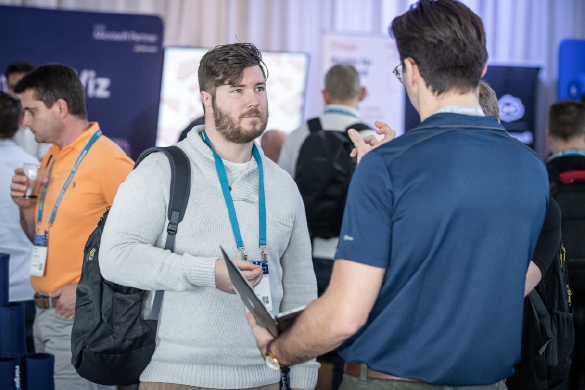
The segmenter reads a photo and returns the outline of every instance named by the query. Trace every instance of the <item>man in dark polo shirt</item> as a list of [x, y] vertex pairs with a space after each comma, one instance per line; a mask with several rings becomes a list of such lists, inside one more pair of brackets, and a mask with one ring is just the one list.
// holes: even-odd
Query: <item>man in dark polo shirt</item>
[[298, 363], [342, 345], [341, 356], [347, 361], [342, 389], [358, 388], [431, 389], [440, 386], [482, 389], [505, 389], [503, 379], [513, 374], [513, 367], [520, 359], [524, 291], [527, 268], [544, 221], [549, 195], [547, 173], [543, 164], [531, 150], [507, 135], [495, 117], [485, 117], [478, 103], [478, 84], [486, 69], [487, 54], [482, 20], [464, 5], [453, 0], [421, 1], [391, 23], [391, 35], [395, 38], [402, 63], [394, 72], [404, 85], [410, 100], [419, 113], [422, 123], [416, 128], [391, 142], [379, 144], [361, 160], [350, 185], [331, 284], [323, 296], [309, 305], [291, 329], [275, 340], [247, 314], [258, 347], [271, 365], [288, 365]]

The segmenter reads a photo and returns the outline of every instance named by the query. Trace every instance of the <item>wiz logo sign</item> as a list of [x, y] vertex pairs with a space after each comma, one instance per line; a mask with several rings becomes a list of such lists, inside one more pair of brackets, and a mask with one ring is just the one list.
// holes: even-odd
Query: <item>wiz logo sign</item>
[[106, 99], [110, 97], [110, 92], [108, 89], [111, 82], [111, 78], [100, 78], [96, 77], [96, 71], [91, 69], [83, 69], [79, 76], [81, 82], [83, 86], [86, 91], [88, 98], [97, 98]]

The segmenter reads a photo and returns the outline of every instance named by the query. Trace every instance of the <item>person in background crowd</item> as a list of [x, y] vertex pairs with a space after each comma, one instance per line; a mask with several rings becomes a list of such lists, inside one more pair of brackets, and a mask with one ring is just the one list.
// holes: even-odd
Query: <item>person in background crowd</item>
[[[30, 129], [25, 126], [19, 126], [18, 130], [13, 137], [13, 141], [24, 149], [27, 153], [36, 157], [41, 160], [51, 146], [51, 144], [45, 143], [40, 144], [35, 141], [34, 136]], [[4, 74], [6, 78], [7, 82], [8, 93], [13, 97], [18, 99], [21, 97], [13, 90], [16, 85], [24, 76], [35, 68], [31, 63], [25, 62], [20, 62], [9, 65], [5, 70]]]
[[[174, 254], [164, 250], [168, 222], [166, 218], [171, 171], [167, 158], [160, 153], [151, 154], [132, 172], [117, 194], [102, 236], [99, 261], [103, 277], [112, 282], [143, 289], [165, 291], [158, 323], [156, 346], [152, 359], [140, 377], [140, 389], [174, 390], [204, 388], [227, 389], [279, 389], [280, 373], [265, 366], [247, 326], [242, 301], [234, 293], [219, 246], [223, 247], [257, 290], [273, 315], [308, 304], [317, 297], [316, 282], [310, 258], [310, 245], [302, 199], [295, 184], [288, 174], [263, 155], [254, 140], [264, 132], [268, 118], [265, 69], [260, 51], [251, 43], [237, 43], [215, 47], [203, 56], [198, 72], [201, 97], [205, 112], [205, 124], [194, 128], [178, 146], [191, 161], [191, 183], [190, 198], [184, 217], [177, 230]], [[315, 361], [291, 367], [291, 387], [310, 390], [315, 387], [319, 365]], [[268, 273], [261, 277], [262, 268], [256, 260], [266, 260]]]
[[278, 163], [278, 161], [282, 146], [286, 138], [286, 133], [279, 130], [267, 130], [262, 136], [260, 142], [262, 149], [264, 152], [265, 156], [272, 160], [273, 162]]
[[57, 64], [41, 66], [28, 74], [15, 85], [15, 92], [21, 94], [24, 115], [23, 124], [31, 129], [37, 142], [53, 144], [41, 163], [41, 172], [39, 176], [43, 179], [37, 193], [38, 201], [23, 198], [29, 183], [21, 168], [16, 169], [11, 183], [11, 197], [20, 209], [20, 218], [22, 229], [35, 246], [44, 247], [46, 256], [32, 257], [31, 280], [36, 293], [34, 299], [37, 309], [34, 328], [35, 351], [55, 354], [55, 387], [60, 390], [97, 389], [97, 385], [89, 382], [78, 375], [71, 363], [71, 333], [75, 311], [76, 289], [81, 273], [84, 247], [88, 237], [95, 228], [105, 208], [111, 205], [118, 188], [133, 167], [133, 163], [116, 144], [103, 135], [97, 122], [88, 122], [84, 88], [74, 70], [68, 67]]
[[[327, 171], [316, 166], [310, 162], [311, 168], [304, 171], [306, 175], [300, 178], [297, 174], [297, 167], [306, 161], [299, 161], [299, 156], [305, 142], [312, 132], [309, 125], [314, 119], [303, 123], [300, 127], [292, 132], [286, 138], [278, 162], [281, 168], [285, 169], [295, 180], [301, 190], [307, 213], [311, 213], [313, 209], [322, 210], [325, 202], [330, 205], [337, 200], [339, 212], [322, 212], [334, 218], [319, 218], [319, 224], [334, 225], [334, 219], [339, 221], [335, 232], [331, 234], [313, 231], [309, 220], [309, 230], [311, 235], [313, 264], [317, 279], [318, 293], [320, 297], [328, 287], [334, 262], [334, 256], [339, 241], [340, 215], [348, 188], [331, 188], [330, 182], [331, 178]], [[325, 88], [322, 92], [326, 106], [322, 115], [318, 119], [321, 129], [326, 131], [346, 133], [350, 127], [363, 121], [358, 109], [358, 104], [366, 97], [366, 88], [361, 86], [358, 72], [354, 66], [338, 64], [331, 67], [325, 75]], [[343, 361], [335, 351], [323, 358], [332, 360], [333, 366], [332, 390], [337, 390], [341, 383], [343, 374]], [[307, 186], [311, 186], [310, 199], [302, 192], [303, 186], [299, 180]], [[339, 145], [333, 144], [334, 140], [329, 144], [316, 149], [338, 149]], [[359, 132], [361, 136], [375, 135], [374, 131], [370, 129]], [[335, 199], [330, 195], [332, 191], [339, 194], [339, 199]], [[325, 156], [318, 156], [312, 153], [311, 157], [325, 160]], [[330, 166], [338, 163], [334, 161], [326, 161]], [[331, 140], [320, 137], [324, 144]], [[339, 171], [334, 171], [333, 175], [340, 176]], [[351, 177], [347, 171], [347, 182]], [[316, 183], [323, 183], [321, 189]], [[339, 153], [347, 153], [340, 149]]]
[[[505, 389], [504, 378], [513, 374], [513, 367], [520, 359], [523, 302], [526, 274], [545, 216], [548, 200], [548, 185], [545, 167], [532, 150], [508, 136], [495, 117], [485, 117], [478, 101], [479, 82], [487, 67], [485, 35], [481, 19], [462, 3], [451, 0], [420, 1], [392, 21], [391, 32], [396, 41], [401, 61], [394, 73], [403, 83], [410, 100], [420, 115], [422, 123], [404, 135], [371, 150], [359, 163], [350, 185], [336, 260], [329, 288], [322, 297], [308, 306], [290, 330], [275, 339], [247, 313], [248, 320], [260, 351], [270, 364], [285, 365], [297, 363], [342, 345], [341, 355], [346, 362], [342, 389], [434, 389], [440, 386], [480, 389]], [[364, 145], [358, 143], [358, 155]]]
[[[549, 313], [551, 313], [554, 299], [550, 298], [554, 295], [556, 281], [553, 277], [554, 268], [553, 263], [557, 258], [561, 244], [561, 213], [557, 202], [550, 197], [545, 219], [532, 259], [529, 264], [526, 276], [521, 355], [521, 361], [514, 368], [514, 375], [506, 379], [506, 386], [511, 390], [544, 390], [548, 390], [547, 365], [547, 356], [539, 351], [546, 341], [546, 334], [542, 334], [535, 309], [528, 294], [535, 290], [539, 298], [543, 303]], [[479, 91], [479, 103], [485, 115], [496, 117], [499, 121], [499, 106], [495, 91], [486, 83], [481, 80]]]
[[[351, 65], [343, 65], [339, 64], [330, 68], [325, 77], [325, 88], [322, 92], [325, 103], [323, 114], [319, 118], [324, 130], [345, 132], [347, 127], [362, 121], [362, 117], [357, 109], [359, 104], [366, 96], [366, 88], [361, 86], [357, 70]], [[289, 134], [283, 144], [279, 159], [279, 166], [285, 170], [294, 178], [299, 152], [305, 140], [310, 134], [308, 123], [304, 122], [300, 127]], [[332, 259], [336, 245], [330, 245], [334, 250], [326, 250], [330, 255], [324, 257]], [[374, 130], [366, 130], [359, 133], [364, 136], [375, 134]]]
[[562, 218], [561, 226], [563, 241], [565, 247], [569, 273], [569, 279], [572, 292], [573, 315], [575, 331], [575, 341], [569, 388], [577, 390], [584, 379], [585, 365], [585, 105], [579, 102], [569, 101], [563, 101], [550, 106], [547, 134], [548, 143], [553, 154], [547, 160], [547, 166], [549, 175], [551, 196], [556, 199], [560, 207]]
[[32, 334], [32, 326], [35, 315], [35, 308], [33, 300], [34, 291], [32, 287], [29, 274], [32, 245], [20, 227], [20, 220], [19, 209], [10, 198], [9, 189], [15, 169], [22, 168], [25, 163], [38, 165], [39, 161], [34, 157], [28, 154], [10, 139], [18, 129], [21, 112], [21, 107], [19, 101], [0, 91], [0, 211], [0, 252], [9, 254], [9, 297], [11, 302], [25, 302], [25, 316], [27, 343], [27, 352], [34, 352], [34, 344]]
[[499, 109], [498, 100], [495, 92], [485, 81], [480, 81], [479, 88], [479, 103], [483, 111], [486, 116], [495, 116], [500, 122], [499, 113]]

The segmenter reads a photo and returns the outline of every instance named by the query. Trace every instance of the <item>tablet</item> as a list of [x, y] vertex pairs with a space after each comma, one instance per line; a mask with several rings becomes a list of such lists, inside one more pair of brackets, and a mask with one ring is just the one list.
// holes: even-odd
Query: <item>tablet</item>
[[282, 313], [275, 317], [267, 310], [262, 302], [256, 295], [253, 288], [248, 281], [243, 275], [240, 270], [230, 258], [222, 247], [220, 246], [221, 251], [227, 266], [228, 272], [232, 285], [246, 307], [254, 316], [258, 324], [266, 329], [273, 337], [277, 337], [281, 333], [293, 324], [296, 318], [301, 314], [305, 307], [304, 306]]

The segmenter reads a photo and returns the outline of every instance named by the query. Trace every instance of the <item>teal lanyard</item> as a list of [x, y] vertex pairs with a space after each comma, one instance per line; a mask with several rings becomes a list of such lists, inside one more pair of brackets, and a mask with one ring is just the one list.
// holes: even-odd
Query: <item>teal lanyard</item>
[[[55, 219], [56, 213], [65, 192], [77, 170], [81, 162], [87, 154], [92, 145], [93, 145], [102, 134], [101, 130], [99, 128], [91, 138], [77, 159], [75, 164], [58, 197], [52, 212], [49, 222], [49, 228], [51, 227]], [[40, 200], [37, 224], [37, 233], [42, 221], [42, 219], [45, 198], [48, 185], [48, 180], [43, 189], [42, 195]], [[53, 161], [49, 170], [47, 178], [49, 180], [55, 161]]]
[[337, 114], [354, 117], [359, 119], [359, 117], [353, 113], [342, 109], [334, 108], [329, 108], [324, 111], [324, 114]]
[[[233, 201], [230, 191], [227, 176], [223, 162], [217, 154], [211, 144], [204, 129], [202, 135], [203, 140], [210, 148], [214, 156], [217, 173], [228, 211], [230, 221], [237, 246], [241, 253], [244, 260], [247, 260], [244, 244], [242, 239]], [[265, 260], [266, 234], [266, 209], [265, 202], [264, 179], [262, 159], [257, 147], [254, 143], [253, 146], [253, 156], [257, 163], [259, 174], [259, 245], [261, 250], [262, 260]]]

